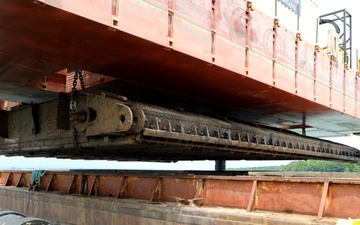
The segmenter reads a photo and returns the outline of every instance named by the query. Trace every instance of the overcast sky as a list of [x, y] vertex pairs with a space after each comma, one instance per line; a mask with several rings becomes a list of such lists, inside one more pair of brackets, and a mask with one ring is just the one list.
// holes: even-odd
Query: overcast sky
[[[65, 168], [72, 169], [146, 169], [187, 170], [213, 170], [215, 164], [213, 161], [189, 162], [188, 161], [175, 163], [150, 163], [128, 162], [102, 161], [91, 161], [75, 160], [53, 159], [35, 158], [13, 157], [8, 157], [0, 156], [0, 169], [9, 168], [50, 169], [61, 169]], [[359, 35], [356, 28], [360, 26], [360, 21], [356, 13], [358, 1], [348, 0], [317, 0], [321, 8], [321, 14], [337, 11], [345, 8], [352, 15], [353, 31], [353, 55], [355, 58], [355, 49], [358, 49], [360, 45], [356, 40], [360, 40]], [[227, 168], [242, 167], [264, 166], [275, 165], [280, 165], [289, 163], [291, 161], [227, 161]], [[360, 137], [355, 136], [332, 138], [331, 140], [352, 146], [360, 149]]]

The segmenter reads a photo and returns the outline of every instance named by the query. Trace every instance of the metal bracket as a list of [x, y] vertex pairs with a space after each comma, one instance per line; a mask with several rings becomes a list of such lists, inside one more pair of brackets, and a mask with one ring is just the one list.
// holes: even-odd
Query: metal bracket
[[274, 21], [273, 27], [275, 28], [279, 28], [280, 27], [279, 20], [280, 19], [275, 18]]
[[87, 94], [86, 98], [78, 99], [79, 104], [75, 112], [71, 113], [71, 120], [74, 121], [77, 131], [86, 131], [86, 136], [113, 135], [117, 135], [121, 133], [138, 133], [144, 128], [145, 122], [145, 116], [143, 111], [136, 106], [128, 106], [126, 101], [110, 97], [103, 93], [102, 95]]
[[247, 1], [246, 6], [247, 4], [247, 11], [254, 11], [253, 7], [252, 6], [252, 2], [251, 1]]

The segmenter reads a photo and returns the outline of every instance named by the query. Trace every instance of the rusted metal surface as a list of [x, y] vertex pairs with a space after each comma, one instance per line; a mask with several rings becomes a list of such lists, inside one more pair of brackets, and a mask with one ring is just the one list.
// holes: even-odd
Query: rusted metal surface
[[[309, 159], [324, 159], [355, 162], [359, 160], [358, 149], [328, 141], [303, 136], [287, 131], [256, 126], [227, 120], [221, 120], [196, 114], [181, 112], [130, 101], [123, 97], [114, 95], [86, 93], [78, 93], [76, 98], [77, 106], [76, 110], [70, 113], [70, 127], [74, 127], [76, 132], [72, 129], [63, 129], [69, 120], [69, 115], [65, 113], [59, 113], [59, 107], [70, 107], [62, 104], [66, 102], [66, 96], [61, 97], [60, 102], [55, 100], [36, 105], [37, 113], [34, 113], [34, 106], [21, 108], [7, 113], [8, 137], [0, 139], [0, 153], [7, 155], [44, 156], [63, 158], [71, 158], [94, 159], [98, 158], [116, 160], [157, 160], [164, 161], [212, 159]], [[66, 122], [62, 126], [58, 127], [60, 122]], [[74, 145], [75, 136], [77, 145]]]
[[[100, 81], [98, 88], [127, 96], [134, 100], [170, 107], [177, 107], [185, 110], [219, 117], [245, 121], [275, 127], [288, 127], [299, 133], [306, 127], [306, 135], [319, 137], [343, 135], [359, 131], [359, 82], [354, 70], [347, 69], [341, 64], [332, 63], [329, 56], [322, 51], [317, 51], [315, 46], [305, 40], [299, 40], [298, 35], [282, 26], [274, 28], [273, 19], [266, 16], [255, 8], [247, 7], [250, 2], [240, 0], [228, 2], [222, 1], [193, 0], [173, 1], [163, 0], [151, 1], [143, 0], [134, 2], [126, 0], [108, 1], [96, 4], [93, 0], [80, 0], [75, 2], [6, 0], [0, 2], [1, 15], [0, 46], [0, 56], [3, 60], [0, 66], [1, 97], [5, 99], [15, 98], [24, 101], [45, 101], [53, 97], [49, 91], [41, 92], [27, 87], [44, 87], [44, 76], [49, 78], [47, 87], [52, 90], [50, 76], [58, 71], [80, 69], [94, 73], [113, 77], [119, 79], [109, 83]], [[306, 124], [301, 123], [303, 112], [306, 116]], [[31, 24], [36, 24], [37, 29], [32, 29]], [[54, 84], [54, 90], [58, 90]]]
[[[97, 173], [97, 171], [49, 171], [41, 179], [41, 183], [38, 192], [46, 191], [78, 196], [85, 198], [90, 196], [99, 197], [106, 197], [110, 199], [136, 199], [150, 203], [162, 203], [171, 202], [177, 207], [191, 206], [196, 207], [227, 207], [241, 209], [245, 209], [249, 212], [264, 211], [317, 216], [320, 220], [324, 217], [341, 218], [357, 218], [360, 194], [360, 180], [352, 178], [337, 178], [315, 177], [310, 178], [269, 176], [228, 176], [198, 175], [194, 172], [174, 173], [170, 171], [156, 172], [105, 171]], [[30, 185], [31, 171], [1, 171], [0, 184], [5, 186], [26, 187]]]

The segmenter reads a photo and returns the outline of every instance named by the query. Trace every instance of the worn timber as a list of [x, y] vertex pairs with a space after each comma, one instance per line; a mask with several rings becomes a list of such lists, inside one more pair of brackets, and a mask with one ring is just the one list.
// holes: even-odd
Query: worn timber
[[5, 208], [22, 212], [35, 216], [54, 219], [68, 224], [95, 224], [100, 221], [109, 224], [117, 224], [121, 221], [126, 224], [126, 219], [133, 220], [135, 224], [142, 224], [146, 221], [150, 221], [154, 224], [165, 222], [176, 222], [180, 224], [215, 224], [221, 224], [226, 221], [230, 224], [334, 224], [337, 218], [354, 218], [358, 216], [360, 185], [359, 174], [341, 173], [300, 173], [244, 173], [231, 171], [219, 173], [213, 172], [173, 171], [100, 171], [48, 171], [40, 180], [38, 186], [31, 186], [31, 171], [0, 171], [0, 197], [5, 200], [0, 202], [0, 208]]
[[328, 141], [299, 135], [292, 132], [208, 117], [201, 115], [167, 109], [130, 101], [124, 97], [105, 93], [98, 94], [97, 93], [78, 93], [76, 98], [77, 106], [76, 111], [69, 112], [60, 108], [68, 108], [69, 98], [64, 97], [38, 105], [34, 105], [7, 112], [1, 124], [7, 124], [7, 138], [0, 139], [0, 153], [6, 155], [38, 156], [65, 158], [128, 160], [170, 161], [187, 160], [216, 160], [239, 159], [323, 159], [355, 162], [359, 160], [358, 150], [348, 146]]

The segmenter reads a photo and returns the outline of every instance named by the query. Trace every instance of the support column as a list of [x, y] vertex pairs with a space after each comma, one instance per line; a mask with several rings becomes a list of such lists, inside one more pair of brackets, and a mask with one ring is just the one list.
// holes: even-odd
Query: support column
[[215, 160], [215, 171], [226, 171], [226, 160]]

